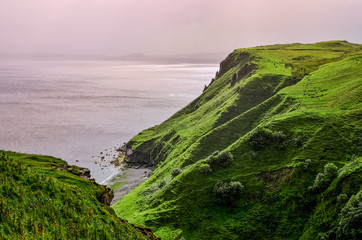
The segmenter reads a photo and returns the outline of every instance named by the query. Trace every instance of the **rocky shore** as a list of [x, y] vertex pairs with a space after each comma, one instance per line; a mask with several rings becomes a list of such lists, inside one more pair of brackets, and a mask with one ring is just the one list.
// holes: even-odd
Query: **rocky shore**
[[153, 168], [152, 164], [148, 160], [148, 159], [141, 156], [137, 156], [138, 161], [134, 160], [136, 159], [132, 150], [126, 147], [126, 144], [123, 145], [115, 150], [118, 152], [118, 157], [111, 162], [114, 166], [119, 168], [119, 173], [113, 176], [103, 184], [110, 188], [114, 191], [114, 197], [112, 201], [111, 200], [111, 205], [117, 202], [121, 198], [127, 194], [143, 182], [148, 179], [152, 172]]

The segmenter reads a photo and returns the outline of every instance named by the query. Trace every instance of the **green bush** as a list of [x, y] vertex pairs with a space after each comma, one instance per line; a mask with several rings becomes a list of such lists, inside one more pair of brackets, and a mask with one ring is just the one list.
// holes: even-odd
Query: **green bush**
[[182, 173], [182, 170], [179, 168], [174, 168], [171, 172], [171, 174], [173, 178], [177, 176]]
[[166, 187], [166, 181], [165, 180], [161, 180], [157, 185], [159, 189], [162, 189], [165, 185]]
[[338, 172], [338, 167], [336, 167], [333, 163], [329, 163], [324, 166], [324, 174], [328, 180], [329, 179], [331, 182], [336, 176], [337, 178]]
[[308, 169], [312, 162], [311, 159], [307, 159], [306, 161], [305, 159], [304, 166], [303, 164], [304, 169]]
[[353, 195], [345, 205], [341, 211], [341, 217], [337, 230], [337, 239], [362, 239], [362, 194], [358, 194], [357, 196]]
[[304, 135], [296, 137], [293, 139], [295, 147], [299, 148], [304, 146], [305, 142], [307, 141], [308, 137], [307, 135]]
[[275, 141], [282, 142], [286, 137], [286, 135], [281, 131], [277, 131], [273, 132], [273, 138]]
[[222, 152], [216, 151], [210, 156], [209, 156], [207, 160], [208, 164], [212, 166], [213, 167], [221, 167], [226, 168], [231, 166], [234, 159], [232, 154], [228, 151], [224, 151]]
[[318, 173], [315, 180], [313, 185], [308, 189], [311, 189], [313, 191], [320, 192], [326, 189], [333, 180], [338, 174], [338, 169], [333, 163], [329, 163], [324, 166], [324, 172], [322, 173]]
[[340, 203], [345, 203], [347, 201], [348, 197], [347, 195], [342, 193], [343, 194], [339, 194], [337, 197], [337, 202]]
[[204, 174], [207, 175], [211, 173], [212, 171], [212, 170], [209, 164], [205, 163], [207, 164], [203, 164], [199, 166], [199, 171]]
[[216, 201], [218, 204], [226, 206], [227, 205], [231, 205], [237, 200], [241, 197], [241, 194], [244, 188], [244, 187], [241, 183], [237, 181], [231, 182], [218, 181], [215, 185], [213, 189], [213, 192], [216, 198]]
[[254, 149], [257, 150], [259, 150], [264, 148], [271, 143], [273, 139], [273, 135], [271, 130], [263, 128], [258, 128], [249, 136], [248, 140], [248, 144]]
[[[274, 131], [274, 132], [269, 129], [268, 129], [261, 127], [257, 127], [252, 133], [247, 140], [249, 145], [255, 150], [259, 150], [263, 149], [274, 142], [283, 142], [286, 138], [285, 134], [281, 131]], [[282, 146], [282, 149], [285, 149], [286, 146]]]
[[250, 151], [250, 156], [254, 159], [256, 159], [258, 154], [256, 154], [258, 153], [254, 151]]
[[304, 145], [303, 142], [302, 138], [298, 137], [297, 137], [293, 139], [295, 146], [299, 148], [300, 147], [302, 147]]
[[322, 173], [318, 173], [314, 182], [313, 186], [310, 188], [313, 190], [319, 191], [317, 190], [323, 190], [327, 188], [328, 186], [328, 182], [324, 174]]

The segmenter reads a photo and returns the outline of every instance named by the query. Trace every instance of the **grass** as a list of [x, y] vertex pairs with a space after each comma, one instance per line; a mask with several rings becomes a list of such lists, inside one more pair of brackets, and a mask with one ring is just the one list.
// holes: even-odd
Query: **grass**
[[128, 182], [126, 181], [122, 181], [124, 182], [118, 182], [111, 186], [110, 185], [110, 189], [113, 189], [111, 190], [116, 191], [125, 184]]
[[[361, 141], [356, 140], [362, 138], [362, 107], [361, 103], [362, 87], [362, 46], [342, 41], [330, 41], [311, 44], [286, 44], [234, 50], [221, 64], [220, 73], [199, 97], [162, 124], [141, 132], [127, 144], [133, 151], [149, 155], [156, 167], [150, 178], [113, 206], [116, 213], [134, 223], [147, 225], [160, 237], [167, 239], [239, 239], [241, 235], [245, 239], [313, 239], [332, 234], [338, 227], [339, 214], [344, 205], [336, 202], [338, 194], [345, 194], [349, 197], [359, 192], [361, 184], [360, 159], [362, 152]], [[241, 198], [231, 207], [218, 206], [212, 193], [213, 186], [218, 181], [238, 181], [245, 187]], [[339, 174], [328, 189], [318, 194], [311, 194], [307, 187], [312, 185], [317, 174], [323, 171], [324, 164], [332, 162], [345, 174]], [[206, 163], [206, 159], [216, 150], [229, 150], [234, 156], [232, 167], [213, 169], [211, 174], [202, 174], [198, 167]], [[262, 148], [252, 148], [248, 143], [249, 136], [259, 127], [274, 133], [281, 132], [286, 136], [282, 141], [271, 141]], [[234, 78], [240, 71], [251, 64], [256, 66], [249, 74]], [[171, 172], [175, 168], [182, 168], [182, 173], [172, 179]], [[159, 187], [161, 180], [165, 186]]]
[[[82, 178], [68, 171], [61, 170], [64, 166], [68, 166], [66, 162], [59, 159], [47, 156], [31, 155], [0, 151], [0, 239], [152, 239], [152, 233], [148, 236], [140, 233], [134, 226], [116, 216], [113, 210], [104, 201], [109, 191], [103, 186]], [[73, 172], [77, 173], [81, 169], [73, 165]]]

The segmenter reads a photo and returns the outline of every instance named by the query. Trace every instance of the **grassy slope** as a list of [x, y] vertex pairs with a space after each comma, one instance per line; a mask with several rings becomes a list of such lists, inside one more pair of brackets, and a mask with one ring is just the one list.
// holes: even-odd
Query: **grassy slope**
[[[360, 192], [362, 180], [361, 171], [361, 160], [362, 114], [362, 46], [341, 41], [332, 41], [313, 44], [300, 44], [278, 45], [236, 50], [221, 63], [220, 72], [203, 94], [162, 124], [143, 131], [132, 139], [128, 144], [134, 151], [147, 154], [157, 166], [150, 179], [114, 205], [116, 213], [132, 222], [148, 226], [159, 236], [166, 239], [237, 239], [241, 236], [246, 239], [272, 238], [277, 239], [312, 239], [337, 227], [340, 209], [345, 205], [336, 202], [337, 195], [344, 193], [349, 197]], [[219, 179], [240, 181], [245, 187], [242, 198], [229, 208], [217, 206], [211, 191], [215, 183]], [[229, 149], [235, 158], [232, 167], [225, 169], [214, 169], [211, 175], [202, 175], [197, 167], [214, 151]], [[253, 150], [246, 140], [259, 125], [274, 131], [282, 131], [286, 136], [284, 142], [272, 142], [265, 149]], [[318, 173], [323, 171], [323, 166], [330, 161], [340, 168], [339, 175], [327, 190], [313, 195], [309, 189]], [[183, 173], [173, 179], [170, 174], [175, 167], [182, 167]], [[240, 70], [254, 64], [258, 66], [248, 74], [240, 74]], [[311, 164], [306, 168], [304, 162], [311, 158]], [[231, 84], [234, 73], [237, 78], [236, 84]]]
[[[57, 169], [67, 165], [64, 161], [52, 157], [4, 152], [0, 152], [0, 239], [151, 239], [137, 231], [134, 226], [116, 216], [113, 209], [101, 203], [102, 196], [105, 191], [104, 187], [66, 171]], [[73, 167], [75, 172], [80, 168]]]

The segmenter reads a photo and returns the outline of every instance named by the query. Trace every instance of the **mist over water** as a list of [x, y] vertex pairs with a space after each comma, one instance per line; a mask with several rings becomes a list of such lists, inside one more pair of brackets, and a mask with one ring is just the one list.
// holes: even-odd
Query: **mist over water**
[[161, 123], [202, 93], [204, 85], [209, 83], [217, 70], [217, 65], [196, 64], [190, 65], [181, 64], [173, 65], [139, 65], [113, 61], [0, 61], [0, 149], [29, 153], [52, 155], [67, 161], [68, 163], [90, 168], [92, 177], [96, 178], [97, 182], [101, 182], [117, 171], [111, 167], [100, 164], [101, 153], [110, 160], [115, 156], [114, 148], [125, 142], [142, 130]]

